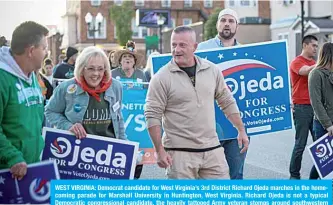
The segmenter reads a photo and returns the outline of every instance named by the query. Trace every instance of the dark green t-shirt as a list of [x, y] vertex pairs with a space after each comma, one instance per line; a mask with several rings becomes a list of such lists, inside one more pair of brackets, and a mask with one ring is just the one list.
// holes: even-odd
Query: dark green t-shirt
[[188, 67], [180, 67], [180, 69], [187, 73], [187, 74], [189, 77], [193, 85], [194, 86], [195, 86], [196, 72], [196, 63], [194, 66]]
[[84, 116], [82, 124], [88, 134], [90, 134], [108, 137], [115, 138], [114, 129], [110, 112], [109, 104], [104, 98], [104, 93], [101, 93], [100, 96], [101, 102], [98, 102], [94, 97], [90, 96], [89, 100], [89, 104]]

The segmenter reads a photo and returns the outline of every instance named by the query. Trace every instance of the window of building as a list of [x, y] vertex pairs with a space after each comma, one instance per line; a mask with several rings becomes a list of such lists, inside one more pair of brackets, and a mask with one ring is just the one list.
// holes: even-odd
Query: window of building
[[146, 38], [144, 37], [148, 35], [148, 32], [147, 27], [139, 27], [136, 25], [135, 18], [133, 18], [131, 23], [132, 33], [133, 31], [132, 38]]
[[[88, 29], [87, 35], [88, 39], [93, 39], [94, 36], [94, 34], [96, 39], [106, 39], [106, 18], [103, 18], [103, 21], [101, 23], [100, 30], [99, 32], [95, 31], [97, 32], [89, 31]], [[99, 28], [98, 27], [98, 24], [95, 19], [97, 18], [94, 16], [92, 21], [95, 25], [95, 29]]]
[[175, 18], [171, 18], [171, 24], [172, 28], [175, 28], [176, 27], [176, 23]]
[[240, 2], [240, 6], [250, 6], [250, 0], [241, 0]]
[[167, 27], [170, 28], [175, 28], [176, 26], [175, 19], [173, 18], [171, 18], [171, 22], [169, 26]]
[[146, 38], [144, 37], [148, 36], [148, 31], [147, 27], [140, 27], [141, 29], [141, 34], [142, 38]]
[[288, 33], [282, 33], [278, 34], [278, 40], [283, 40], [284, 39], [288, 40], [289, 37]]
[[228, 7], [249, 7], [251, 6], [256, 7], [258, 3], [258, 0], [226, 0], [225, 2], [225, 6]]
[[136, 26], [135, 21], [134, 19], [134, 24], [132, 19], [131, 30], [132, 28], [132, 37], [134, 38], [138, 38], [139, 36], [139, 28], [141, 27]]
[[142, 7], [140, 6], [144, 6], [144, 0], [135, 0], [135, 6]]
[[120, 6], [122, 5], [123, 1], [124, 0], [114, 0], [114, 4]]
[[161, 0], [161, 3], [162, 7], [171, 7], [171, 0]]
[[187, 25], [192, 24], [192, 19], [190, 18], [184, 18], [183, 21], [183, 25]]
[[212, 8], [213, 6], [213, 0], [204, 0], [204, 7], [207, 8]]
[[184, 0], [184, 6], [185, 8], [192, 7], [192, 0]]
[[296, 2], [296, 0], [283, 0], [282, 2], [284, 6], [288, 6], [289, 5], [297, 3]]
[[94, 6], [100, 6], [101, 4], [101, 0], [91, 0], [91, 5]]

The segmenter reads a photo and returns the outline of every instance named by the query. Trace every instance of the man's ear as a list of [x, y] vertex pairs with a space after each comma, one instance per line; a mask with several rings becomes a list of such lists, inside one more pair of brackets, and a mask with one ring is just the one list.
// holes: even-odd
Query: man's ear
[[194, 47], [194, 52], [197, 50], [198, 44], [199, 43], [195, 42]]
[[29, 46], [29, 47], [25, 49], [27, 49], [27, 53], [28, 57], [32, 57], [33, 53], [33, 51], [35, 48], [35, 46]]
[[306, 43], [302, 43], [302, 49], [304, 49], [305, 48], [307, 44]]

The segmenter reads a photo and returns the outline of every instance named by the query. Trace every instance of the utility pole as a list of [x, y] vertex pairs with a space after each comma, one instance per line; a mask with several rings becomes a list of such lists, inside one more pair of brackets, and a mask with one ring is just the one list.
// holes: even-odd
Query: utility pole
[[304, 9], [304, 0], [302, 0], [300, 1], [301, 5], [301, 35], [303, 40], [305, 34], [304, 21], [304, 12], [305, 14]]

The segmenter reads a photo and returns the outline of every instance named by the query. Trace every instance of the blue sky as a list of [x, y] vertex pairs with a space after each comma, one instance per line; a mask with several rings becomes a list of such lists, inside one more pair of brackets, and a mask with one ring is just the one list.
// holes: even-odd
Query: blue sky
[[57, 25], [61, 26], [61, 18], [66, 12], [66, 0], [4, 0], [0, 0], [0, 29], [0, 35], [4, 35], [7, 39], [11, 39], [11, 35], [16, 26], [25, 21], [31, 20], [40, 23], [44, 25]]

